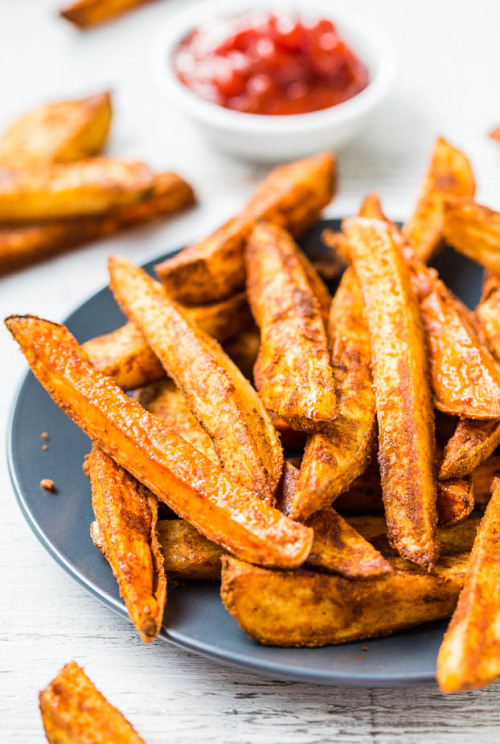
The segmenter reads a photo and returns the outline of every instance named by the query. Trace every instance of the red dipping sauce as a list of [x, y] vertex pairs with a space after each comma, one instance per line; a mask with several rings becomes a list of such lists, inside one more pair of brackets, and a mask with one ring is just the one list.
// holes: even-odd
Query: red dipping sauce
[[288, 15], [242, 16], [206, 22], [190, 33], [179, 45], [174, 56], [174, 68], [179, 80], [200, 97], [224, 107], [246, 113], [269, 115], [303, 114], [329, 108], [350, 99], [367, 87], [369, 80], [368, 70], [338, 33], [332, 21], [325, 19], [309, 22], [301, 21], [297, 16]]

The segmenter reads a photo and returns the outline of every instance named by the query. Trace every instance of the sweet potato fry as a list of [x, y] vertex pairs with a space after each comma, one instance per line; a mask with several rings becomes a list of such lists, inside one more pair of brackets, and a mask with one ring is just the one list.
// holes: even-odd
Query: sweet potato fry
[[210, 437], [191, 412], [182, 393], [172, 380], [166, 379], [158, 383], [138, 390], [134, 396], [145, 409], [165, 422], [168, 428], [186, 441], [213, 462], [218, 463], [219, 459]]
[[459, 598], [457, 607], [439, 651], [437, 667], [437, 679], [442, 691], [446, 693], [459, 692], [485, 686], [500, 676], [500, 482], [496, 480], [493, 485], [493, 492], [481, 523], [472, 549], [464, 586]]
[[28, 168], [39, 165], [80, 160], [96, 154], [101, 150], [106, 140], [112, 120], [112, 111], [111, 96], [109, 92], [103, 92], [84, 99], [59, 102], [40, 106], [17, 119], [8, 129], [0, 140], [0, 162], [5, 166], [11, 168]]
[[430, 261], [442, 245], [443, 231], [443, 204], [446, 197], [473, 197], [475, 190], [475, 181], [471, 166], [465, 155], [459, 150], [451, 146], [445, 139], [440, 137], [435, 142], [428, 170], [422, 183], [418, 200], [413, 214], [403, 227], [403, 234], [409, 241], [417, 257], [425, 262]]
[[[128, 323], [117, 330], [90, 340], [83, 345], [95, 366], [113, 379], [122, 389], [135, 389], [155, 382], [165, 377], [165, 370], [140, 331], [133, 323]], [[251, 323], [251, 317], [245, 293], [241, 293], [213, 305], [188, 308], [185, 311], [189, 318], [209, 334], [221, 341], [230, 338]]]
[[112, 569], [130, 617], [143, 641], [147, 643], [154, 641], [160, 631], [166, 598], [166, 582], [162, 556], [157, 536], [158, 504], [154, 495], [94, 444], [89, 462], [89, 471], [92, 489], [92, 505], [96, 522], [92, 533]]
[[337, 417], [325, 427], [308, 438], [299, 476], [292, 514], [294, 518], [301, 520], [333, 502], [365, 470], [374, 450], [376, 441], [376, 423], [375, 400], [370, 369], [371, 361], [371, 349], [369, 333], [364, 314], [363, 299], [357, 278], [350, 267], [345, 272], [331, 306], [329, 327], [330, 345], [332, 349], [332, 361], [338, 405]]
[[434, 533], [437, 520], [434, 469], [434, 432], [425, 343], [416, 299], [411, 289], [408, 271], [403, 258], [392, 238], [390, 228], [380, 221], [357, 218], [345, 222], [345, 231], [350, 243], [353, 266], [361, 287], [372, 348], [372, 366], [379, 433], [379, 457], [384, 504], [390, 538], [402, 556], [429, 568], [437, 561], [438, 551]]
[[290, 236], [282, 228], [259, 222], [252, 232], [248, 241], [245, 254], [248, 280], [247, 290], [250, 305], [261, 334], [261, 343], [254, 373], [256, 386], [267, 408], [277, 414], [295, 429], [312, 430], [335, 417], [336, 403], [333, 375], [330, 363], [325, 329], [320, 307], [299, 257], [299, 250]]
[[446, 200], [444, 206], [444, 236], [447, 242], [460, 252], [481, 264], [496, 274], [500, 274], [500, 213], [469, 200]]
[[154, 178], [148, 167], [142, 162], [113, 160], [105, 158], [94, 158], [74, 163], [55, 164], [26, 171], [0, 169], [0, 223], [13, 223], [34, 222], [42, 220], [58, 220], [106, 213], [116, 208], [131, 204], [149, 196], [154, 186]]
[[389, 635], [400, 629], [449, 616], [453, 611], [465, 576], [468, 554], [464, 553], [458, 556], [445, 556], [430, 574], [400, 558], [389, 559], [394, 571], [389, 576], [362, 581], [307, 571], [271, 571], [259, 568], [226, 556], [222, 558], [222, 578], [221, 595], [226, 608], [250, 637], [265, 645], [315, 647]]
[[335, 157], [328, 152], [275, 168], [258, 188], [240, 215], [228, 221], [211, 235], [186, 249], [176, 256], [160, 264], [155, 268], [170, 295], [186, 305], [210, 302], [221, 299], [242, 288], [245, 282], [244, 245], [256, 221], [263, 220], [284, 227], [295, 237], [299, 237], [315, 223], [322, 208], [327, 205], [333, 196], [336, 164]]
[[59, 11], [59, 15], [81, 29], [87, 29], [108, 22], [125, 13], [141, 5], [144, 5], [151, 0], [76, 0], [67, 7]]
[[152, 193], [146, 200], [115, 209], [105, 216], [96, 216], [10, 227], [0, 227], [0, 275], [22, 268], [86, 243], [95, 240], [105, 238], [130, 227], [152, 221], [191, 205], [194, 200], [194, 193], [189, 184], [174, 173], [165, 172], [155, 175]]
[[144, 744], [143, 740], [119, 711], [106, 700], [79, 666], [71, 660], [39, 695], [40, 708], [45, 734], [49, 744], [80, 744], [84, 742], [91, 744], [99, 742], [113, 742], [113, 744]]
[[122, 310], [139, 328], [169, 374], [183, 393], [190, 409], [211, 437], [222, 464], [228, 475], [250, 490], [256, 492], [269, 503], [273, 501], [283, 464], [283, 456], [278, 436], [258, 394], [214, 339], [209, 336], [190, 320], [186, 312], [166, 294], [160, 286], [143, 271], [124, 259], [115, 257], [110, 260], [110, 286]]
[[29, 316], [12, 316], [5, 321], [7, 326], [24, 353], [35, 375], [54, 400], [97, 445], [175, 511], [181, 518], [185, 518], [207, 537], [231, 552], [250, 561], [288, 567], [300, 565], [308, 555], [312, 540], [312, 530], [293, 522], [261, 500], [258, 496], [230, 479], [227, 474], [186, 442], [169, 431], [162, 422], [125, 394], [112, 380], [96, 370], [74, 338], [64, 326]]
[[186, 521], [177, 519], [159, 521], [159, 537], [163, 552], [165, 569], [167, 576], [185, 580], [212, 580], [216, 581], [220, 580], [221, 570], [221, 558], [224, 552], [220, 547], [208, 540]]

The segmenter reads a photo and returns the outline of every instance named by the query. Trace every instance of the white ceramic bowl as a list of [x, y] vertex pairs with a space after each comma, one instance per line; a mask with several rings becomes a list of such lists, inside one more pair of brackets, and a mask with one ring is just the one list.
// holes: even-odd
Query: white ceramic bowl
[[[156, 80], [167, 99], [198, 124], [212, 141], [222, 148], [243, 158], [267, 162], [287, 160], [307, 155], [324, 149], [337, 148], [353, 138], [367, 122], [370, 116], [389, 90], [394, 76], [395, 62], [392, 47], [378, 27], [364, 19], [345, 10], [345, 0], [289, 0], [285, 3], [271, 0], [212, 0], [203, 3], [192, 5], [170, 18], [161, 29], [153, 47], [153, 67]], [[338, 27], [340, 34], [368, 67], [371, 78], [368, 87], [351, 99], [336, 106], [312, 113], [283, 116], [256, 115], [231, 110], [202, 99], [179, 81], [173, 68], [172, 57], [180, 41], [194, 28], [204, 21], [256, 10], [277, 11], [284, 8], [294, 11], [302, 18], [318, 19], [324, 17], [332, 19]]]

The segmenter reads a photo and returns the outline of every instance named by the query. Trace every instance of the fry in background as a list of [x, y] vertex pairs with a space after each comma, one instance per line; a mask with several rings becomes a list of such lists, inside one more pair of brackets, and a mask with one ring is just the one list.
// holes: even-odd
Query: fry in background
[[345, 221], [345, 233], [349, 240], [353, 267], [361, 287], [372, 348], [372, 369], [379, 433], [379, 458], [384, 504], [390, 539], [402, 556], [428, 568], [436, 564], [439, 552], [435, 537], [437, 519], [434, 465], [434, 425], [426, 347], [417, 301], [413, 293], [406, 263], [392, 237], [390, 227], [379, 221], [357, 218]]
[[80, 744], [84, 742], [113, 742], [113, 744], [144, 744], [143, 740], [119, 711], [106, 700], [79, 666], [71, 660], [39, 695], [40, 709], [46, 738], [49, 744]]
[[84, 351], [64, 326], [30, 316], [10, 316], [5, 322], [27, 359], [36, 377], [55, 401], [89, 437], [120, 465], [175, 511], [178, 516], [185, 518], [207, 537], [227, 550], [256, 563], [262, 561], [268, 565], [296, 566], [303, 563], [310, 551], [313, 535], [310, 529], [289, 519], [268, 505], [255, 494], [233, 481], [217, 466], [164, 426], [160, 420], [150, 414], [136, 401], [131, 399], [109, 378], [95, 370]]
[[93, 541], [103, 553], [111, 567], [130, 617], [143, 641], [147, 643], [154, 641], [160, 631], [166, 599], [167, 588], [162, 555], [157, 535], [158, 505], [156, 497], [94, 444], [89, 461], [89, 472], [92, 490], [92, 504], [95, 520], [91, 530]]
[[114, 160], [107, 158], [94, 158], [88, 160], [40, 167], [26, 171], [0, 169], [0, 223], [18, 223], [65, 219], [93, 215], [101, 215], [115, 208], [135, 203], [149, 196], [154, 188], [154, 176], [144, 163], [134, 161]]
[[481, 264], [494, 273], [500, 275], [500, 213], [471, 201], [463, 200], [445, 200], [444, 207], [444, 236], [447, 242], [461, 253]]
[[494, 480], [492, 495], [480, 525], [472, 550], [464, 585], [454, 614], [439, 651], [437, 667], [437, 679], [442, 691], [446, 693], [460, 692], [485, 686], [500, 677], [500, 480]]
[[58, 13], [64, 18], [76, 26], [81, 29], [86, 29], [112, 20], [116, 17], [132, 9], [141, 5], [145, 5], [150, 0], [76, 0]]
[[30, 111], [18, 119], [9, 127], [0, 140], [0, 163], [4, 166], [15, 169], [25, 168], [84, 159], [97, 154], [104, 146], [110, 129], [113, 113], [110, 93], [106, 91], [87, 98], [53, 103], [40, 106]]
[[111, 213], [101, 216], [91, 216], [25, 225], [0, 227], [0, 275], [22, 268], [86, 243], [105, 238], [131, 227], [156, 220], [163, 216], [176, 212], [194, 203], [194, 194], [190, 185], [175, 173], [166, 172], [154, 175], [154, 182], [151, 194], [143, 201], [114, 209]]
[[330, 362], [325, 329], [320, 306], [299, 256], [299, 250], [290, 235], [280, 228], [260, 222], [252, 231], [246, 247], [247, 289], [250, 306], [261, 335], [261, 343], [254, 371], [256, 387], [266, 407], [275, 413], [296, 429], [313, 430], [320, 424], [330, 421], [336, 414], [336, 397], [332, 370]]
[[126, 259], [113, 257], [109, 263], [111, 289], [123, 312], [138, 326], [153, 350], [184, 395], [189, 408], [210, 435], [221, 462], [227, 474], [271, 504], [281, 475], [283, 458], [280, 442], [267, 412], [257, 393], [215, 340], [190, 320], [188, 314], [164, 292], [157, 282]]
[[315, 223], [322, 208], [328, 204], [333, 197], [335, 185], [336, 163], [335, 156], [330, 153], [324, 153], [275, 168], [259, 186], [239, 216], [232, 218], [207, 238], [185, 249], [175, 257], [167, 259], [155, 268], [170, 296], [187, 305], [200, 304], [220, 300], [242, 288], [245, 282], [244, 247], [247, 239], [256, 222], [262, 220], [284, 227], [295, 237], [299, 237]]
[[443, 205], [446, 197], [473, 197], [475, 192], [475, 183], [473, 171], [467, 157], [459, 150], [451, 146], [444, 138], [440, 137], [435, 142], [428, 170], [422, 183], [418, 200], [413, 214], [403, 227], [403, 234], [407, 238], [417, 257], [425, 262], [429, 262], [441, 247], [443, 236]]

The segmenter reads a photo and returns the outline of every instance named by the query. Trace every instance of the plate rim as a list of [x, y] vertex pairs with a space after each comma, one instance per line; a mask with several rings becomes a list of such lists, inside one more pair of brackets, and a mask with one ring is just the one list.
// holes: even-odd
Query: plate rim
[[[158, 638], [175, 646], [201, 655], [222, 664], [271, 678], [329, 686], [337, 686], [393, 689], [394, 688], [422, 686], [436, 686], [435, 676], [422, 672], [373, 676], [353, 673], [333, 670], [310, 670], [296, 666], [290, 667], [283, 667], [276, 662], [250, 658], [240, 652], [226, 651], [196, 638], [188, 639], [163, 625]], [[7, 423], [6, 445], [8, 470], [15, 497], [21, 512], [30, 529], [44, 549], [59, 566], [81, 586], [110, 609], [131, 622], [122, 600], [110, 596], [90, 579], [82, 575], [77, 566], [62, 554], [39, 526], [29, 506], [18, 478], [14, 461], [14, 433], [19, 402], [26, 387], [34, 376], [29, 368], [23, 375], [15, 391], [10, 407]], [[62, 321], [65, 325], [88, 304], [94, 302], [96, 297], [109, 288], [105, 285], [74, 308]], [[170, 250], [139, 265], [148, 270], [158, 262], [178, 253], [182, 248]], [[339, 218], [327, 217], [319, 220], [318, 224], [323, 227], [341, 222]]]

